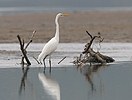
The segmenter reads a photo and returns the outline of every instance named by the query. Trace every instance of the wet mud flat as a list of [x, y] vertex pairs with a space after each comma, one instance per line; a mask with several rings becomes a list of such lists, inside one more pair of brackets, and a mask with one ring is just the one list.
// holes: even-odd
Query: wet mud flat
[[[52, 54], [51, 59], [52, 57], [52, 65], [55, 67], [61, 67], [62, 65], [66, 66], [69, 65], [73, 65], [72, 60], [73, 62], [78, 55], [82, 52], [85, 44], [83, 43], [60, 43], [56, 51]], [[101, 45], [97, 44], [94, 43], [92, 47], [95, 51], [99, 50], [100, 52], [101, 53], [109, 56], [115, 59], [115, 63], [119, 62], [119, 63], [123, 61], [132, 61], [132, 43], [101, 43]], [[18, 43], [2, 43], [4, 44], [0, 44], [0, 68], [20, 67], [21, 57], [22, 54], [20, 50], [19, 45]], [[27, 54], [32, 64], [32, 67], [43, 67], [43, 65], [38, 65], [36, 61], [33, 58], [33, 56], [37, 58], [42, 49], [45, 44], [39, 43], [32, 43], [27, 50], [28, 54]], [[61, 59], [65, 57], [66, 55], [66, 59], [60, 64], [57, 63], [61, 60]], [[47, 60], [46, 62], [48, 62]]]

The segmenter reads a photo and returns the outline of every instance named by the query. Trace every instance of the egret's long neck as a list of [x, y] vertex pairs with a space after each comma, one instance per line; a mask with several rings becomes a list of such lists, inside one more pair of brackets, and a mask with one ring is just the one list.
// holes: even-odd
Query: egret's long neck
[[59, 17], [57, 15], [55, 20], [56, 28], [55, 38], [59, 41], [59, 25], [58, 21]]

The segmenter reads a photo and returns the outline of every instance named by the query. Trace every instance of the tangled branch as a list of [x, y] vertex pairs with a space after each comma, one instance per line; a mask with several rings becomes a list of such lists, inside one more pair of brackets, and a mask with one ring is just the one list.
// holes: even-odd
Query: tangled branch
[[76, 67], [81, 67], [81, 68], [88, 63], [90, 63], [90, 65], [93, 63], [98, 63], [96, 64], [100, 63], [98, 64], [104, 64], [114, 62], [114, 59], [108, 56], [104, 55], [99, 52], [95, 52], [91, 46], [94, 40], [97, 38], [99, 39], [99, 45], [102, 41], [103, 43], [104, 38], [102, 38], [100, 32], [98, 32], [98, 34], [94, 36], [92, 36], [87, 30], [86, 32], [90, 38], [91, 39], [88, 43], [87, 42], [83, 51], [78, 58], [77, 56], [76, 59], [72, 62], [76, 65], [78, 66]]

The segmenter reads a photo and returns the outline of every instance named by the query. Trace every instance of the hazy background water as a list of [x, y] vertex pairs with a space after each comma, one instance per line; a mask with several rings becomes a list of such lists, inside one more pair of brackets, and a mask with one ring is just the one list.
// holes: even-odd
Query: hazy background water
[[83, 10], [132, 10], [132, 1], [130, 0], [0, 0], [0, 12], [11, 12], [15, 11], [20, 12], [24, 12], [28, 11], [26, 12], [45, 11], [59, 11], [66, 10], [70, 11]]
[[30, 7], [35, 6], [39, 7], [37, 6], [41, 7], [39, 6], [46, 7], [123, 7], [132, 6], [132, 1], [130, 0], [0, 0], [0, 7]]

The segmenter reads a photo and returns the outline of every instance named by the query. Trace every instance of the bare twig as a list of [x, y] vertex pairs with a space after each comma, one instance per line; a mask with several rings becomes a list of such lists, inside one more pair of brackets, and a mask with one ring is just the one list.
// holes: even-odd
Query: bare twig
[[90, 36], [91, 40], [93, 37], [87, 30], [86, 33]]
[[[28, 43], [26, 44], [26, 46], [25, 45], [24, 39], [22, 41], [19, 35], [17, 35], [17, 38], [18, 38], [20, 45], [20, 49], [21, 49], [23, 56], [22, 56], [22, 60], [21, 63], [23, 66], [25, 63], [24, 63], [24, 57], [28, 65], [31, 65], [30, 61], [29, 60], [26, 54], [27, 54], [27, 51], [26, 50], [29, 45], [32, 42], [32, 40], [36, 32], [36, 31], [33, 31], [33, 33], [29, 41], [28, 41]], [[24, 48], [25, 47], [25, 48]]]
[[17, 35], [18, 41], [19, 39], [20, 47], [20, 48], [25, 59], [28, 65], [32, 65], [31, 64], [27, 56], [25, 51], [26, 51], [23, 46], [24, 45], [24, 41], [23, 44], [19, 35]]
[[33, 57], [36, 61], [39, 65], [40, 63], [37, 59], [37, 57], [36, 59], [33, 55]]
[[29, 41], [25, 47], [26, 50], [27, 48], [32, 41], [33, 38], [36, 32], [35, 30], [34, 30], [32, 35]]
[[61, 59], [58, 63], [59, 65], [66, 57], [65, 55], [65, 57]]
[[93, 42], [96, 38], [101, 38], [102, 39], [101, 43], [103, 40], [100, 35], [100, 33], [99, 31], [97, 36], [93, 36], [87, 31], [86, 31], [88, 35], [89, 35], [91, 39], [89, 43], [86, 44], [88, 45], [82, 53], [85, 54], [83, 53], [88, 53], [88, 51], [91, 46]]
[[92, 44], [94, 40], [97, 36], [95, 36], [90, 40], [90, 44], [89, 42], [88, 45], [86, 49], [82, 52], [83, 54], [88, 52], [88, 51]]

